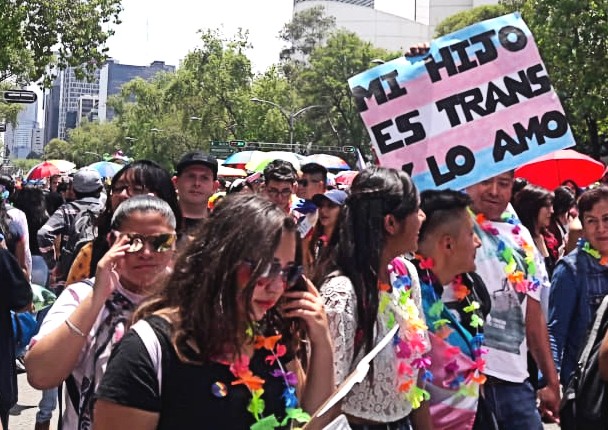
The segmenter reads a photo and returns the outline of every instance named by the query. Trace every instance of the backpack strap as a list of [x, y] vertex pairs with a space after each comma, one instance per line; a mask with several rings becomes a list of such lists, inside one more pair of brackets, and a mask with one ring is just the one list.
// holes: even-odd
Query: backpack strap
[[608, 307], [608, 296], [605, 296], [603, 299], [601, 304], [597, 311], [594, 322], [584, 349], [583, 350], [579, 360], [579, 365], [588, 361], [590, 355], [593, 348], [597, 341], [598, 335], [600, 335], [600, 328], [604, 319], [604, 315]]
[[131, 328], [140, 338], [145, 346], [151, 360], [157, 376], [159, 391], [159, 396], [162, 396], [162, 357], [163, 359], [162, 347], [158, 337], [152, 326], [145, 320], [138, 320]]

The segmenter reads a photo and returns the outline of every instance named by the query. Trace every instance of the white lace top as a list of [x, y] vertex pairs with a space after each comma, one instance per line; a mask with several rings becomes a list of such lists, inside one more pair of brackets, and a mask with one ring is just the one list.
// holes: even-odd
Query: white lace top
[[[412, 406], [399, 391], [398, 362], [394, 348], [390, 346], [383, 349], [373, 361], [373, 384], [369, 383], [372, 370], [361, 384], [356, 384], [342, 402], [342, 411], [346, 414], [366, 420], [386, 423], [396, 421], [408, 415], [412, 411]], [[346, 276], [335, 276], [328, 279], [320, 288], [321, 295], [324, 299], [334, 346], [334, 363], [336, 384], [340, 384], [365, 354], [363, 347], [355, 360], [353, 356], [357, 323], [357, 301], [352, 282]], [[419, 281], [416, 270], [411, 263], [405, 262], [411, 277], [412, 296], [421, 316], [423, 314]], [[375, 339], [380, 340], [389, 332], [386, 314], [380, 313], [378, 317]], [[394, 294], [390, 305], [398, 325], [404, 325], [403, 314], [399, 309], [398, 296]], [[418, 371], [414, 369], [413, 379], [416, 380]]]

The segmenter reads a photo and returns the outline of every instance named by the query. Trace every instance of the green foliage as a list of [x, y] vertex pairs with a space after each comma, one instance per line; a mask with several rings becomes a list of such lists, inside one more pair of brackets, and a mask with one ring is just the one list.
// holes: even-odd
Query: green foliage
[[108, 153], [113, 154], [117, 149], [122, 149], [126, 143], [122, 138], [121, 131], [115, 122], [102, 123], [84, 121], [81, 126], [68, 131], [68, 150], [70, 154], [70, 160], [80, 167], [101, 160], [104, 153]]
[[65, 159], [72, 162], [72, 155], [70, 149], [69, 143], [62, 139], [54, 138], [45, 146], [44, 153], [44, 159]]
[[608, 83], [605, 72], [608, 61], [608, 0], [562, 0], [558, 2], [551, 0], [528, 0], [523, 9], [523, 16], [533, 33], [555, 89], [561, 99], [578, 142], [578, 148], [599, 158], [600, 148], [599, 133], [603, 131], [608, 118]]
[[480, 6], [454, 14], [445, 19], [438, 24], [435, 30], [435, 37], [439, 37], [461, 29], [478, 22], [498, 17], [510, 12], [514, 10], [512, 5], [499, 4], [497, 5], [486, 5]]
[[11, 160], [11, 163], [18, 169], [22, 170], [23, 172], [27, 172], [32, 168], [37, 165], [43, 162], [43, 160], [39, 159], [33, 159], [27, 158], [29, 159], [17, 159]]
[[[328, 108], [329, 121], [322, 117], [317, 120], [317, 130], [324, 131], [323, 136], [317, 136], [317, 140], [334, 145], [352, 145], [364, 150], [368, 147], [369, 137], [354, 103], [348, 83], [349, 78], [372, 67], [371, 60], [378, 58], [386, 58], [389, 54], [384, 50], [374, 47], [371, 43], [362, 41], [356, 34], [341, 30], [329, 37], [325, 45], [314, 50], [310, 57], [310, 66], [303, 71], [299, 87], [300, 92], [307, 103], [325, 104]], [[337, 138], [331, 129], [333, 124], [340, 138]]]
[[34, 81], [46, 76], [45, 85], [51, 83], [47, 68], [50, 64], [64, 69], [67, 65], [78, 67], [79, 71], [91, 73], [105, 61], [107, 49], [104, 44], [114, 32], [110, 26], [120, 24], [118, 16], [122, 9], [121, 0], [0, 0], [0, 69], [0, 82], [10, 79], [23, 83]]

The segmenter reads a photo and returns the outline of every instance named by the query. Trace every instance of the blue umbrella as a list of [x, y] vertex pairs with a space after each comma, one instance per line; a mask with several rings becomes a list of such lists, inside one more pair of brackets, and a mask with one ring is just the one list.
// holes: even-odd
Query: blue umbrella
[[125, 166], [115, 163], [106, 161], [100, 161], [92, 164], [87, 167], [91, 168], [96, 169], [102, 178], [112, 178], [118, 171]]

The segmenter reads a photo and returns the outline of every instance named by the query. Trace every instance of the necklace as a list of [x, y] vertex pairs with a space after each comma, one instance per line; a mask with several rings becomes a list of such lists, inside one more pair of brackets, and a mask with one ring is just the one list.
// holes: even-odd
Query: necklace
[[[393, 341], [393, 347], [395, 352], [397, 363], [398, 390], [411, 405], [414, 410], [420, 407], [421, 403], [430, 398], [430, 394], [423, 388], [427, 381], [432, 380], [432, 374], [429, 369], [431, 362], [429, 357], [425, 355], [430, 348], [426, 334], [427, 327], [420, 315], [415, 301], [412, 297], [412, 281], [403, 257], [397, 257], [388, 265], [390, 284], [379, 283], [379, 305], [378, 312], [386, 318], [388, 331], [397, 323], [400, 327]], [[423, 387], [417, 387], [416, 382], [416, 370], [422, 372]], [[401, 318], [398, 322], [396, 315]]]
[[580, 239], [578, 245], [582, 250], [594, 258], [598, 260], [599, 264], [603, 266], [608, 266], [608, 257], [602, 256], [600, 252], [591, 246], [589, 242], [584, 239]]
[[416, 254], [413, 263], [419, 268], [421, 285], [423, 294], [427, 293], [433, 302], [426, 313], [427, 323], [432, 324], [432, 332], [447, 343], [448, 337], [455, 331], [460, 332], [460, 336], [464, 338], [471, 349], [470, 353], [474, 362], [473, 367], [461, 370], [455, 357], [461, 352], [469, 354], [460, 347], [454, 345], [445, 350], [445, 363], [444, 370], [446, 377], [444, 384], [451, 389], [457, 390], [459, 394], [471, 397], [478, 397], [479, 393], [478, 386], [487, 380], [483, 373], [485, 366], [485, 360], [481, 357], [488, 351], [482, 347], [484, 338], [480, 330], [484, 323], [479, 311], [481, 305], [476, 301], [471, 299], [471, 290], [463, 282], [462, 275], [456, 276], [451, 284], [456, 299], [467, 304], [462, 308], [465, 313], [470, 315], [470, 324], [475, 334], [471, 336], [461, 330], [456, 330], [452, 327], [458, 328], [457, 323], [446, 309], [444, 304], [437, 292], [436, 286], [443, 288], [439, 280], [432, 270], [434, 265], [433, 259]]
[[274, 414], [264, 417], [265, 402], [262, 398], [264, 391], [265, 380], [258, 376], [253, 374], [249, 366], [250, 360], [248, 356], [242, 356], [230, 365], [230, 371], [237, 378], [231, 385], [246, 385], [252, 396], [247, 409], [255, 417], [255, 422], [250, 428], [254, 430], [267, 430], [285, 426], [292, 420], [302, 423], [306, 423], [311, 419], [310, 415], [298, 407], [298, 401], [296, 394], [297, 376], [292, 372], [285, 370], [279, 359], [287, 353], [287, 348], [279, 342], [281, 335], [265, 337], [257, 335], [254, 340], [254, 348], [268, 350], [269, 354], [264, 361], [271, 366], [277, 364], [278, 368], [271, 372], [271, 376], [283, 379], [285, 386], [282, 396], [285, 403], [285, 417], [282, 421], [278, 421]]
[[516, 250], [507, 244], [507, 243], [500, 235], [500, 233], [484, 215], [480, 213], [475, 216], [475, 221], [482, 231], [489, 235], [494, 237], [498, 241], [497, 252], [498, 259], [506, 264], [504, 271], [509, 282], [517, 292], [525, 294], [529, 291], [536, 291], [542, 283], [535, 276], [537, 271], [534, 259], [534, 246], [527, 242], [521, 235], [521, 223], [514, 214], [505, 211], [501, 216], [501, 221], [512, 225], [511, 233], [514, 241], [517, 246], [524, 251], [525, 255], [522, 261], [516, 259]]

